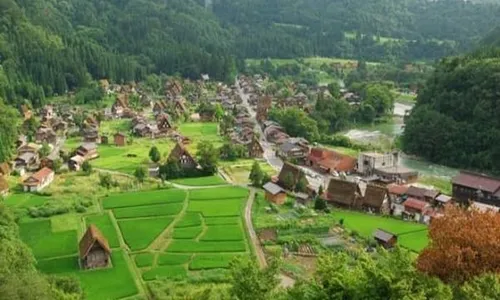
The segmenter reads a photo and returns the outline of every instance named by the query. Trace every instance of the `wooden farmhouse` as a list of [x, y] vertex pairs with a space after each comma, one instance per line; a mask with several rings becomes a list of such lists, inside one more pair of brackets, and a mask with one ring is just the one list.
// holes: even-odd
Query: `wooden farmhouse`
[[247, 144], [248, 154], [249, 157], [254, 158], [262, 158], [264, 153], [264, 150], [261, 145], [259, 141], [256, 137], [254, 137], [251, 142]]
[[[303, 176], [307, 182], [307, 179], [304, 173], [296, 166], [287, 162], [285, 162], [282, 167], [278, 176], [278, 184], [283, 187], [287, 189], [293, 190], [295, 186], [299, 181]], [[291, 178], [291, 182], [287, 182], [289, 177], [290, 180]], [[288, 184], [290, 184], [293, 186], [288, 186]], [[309, 185], [308, 181], [306, 185]]]
[[187, 150], [182, 144], [178, 143], [177, 143], [175, 147], [172, 150], [169, 155], [168, 160], [173, 160], [179, 163], [180, 166], [185, 169], [194, 169], [197, 167], [197, 163], [195, 159]]
[[474, 201], [490, 205], [500, 206], [500, 179], [481, 174], [470, 172], [462, 171], [452, 179], [452, 197], [460, 203], [465, 204], [470, 201]]
[[54, 171], [46, 167], [44, 167], [39, 171], [25, 179], [23, 182], [23, 188], [25, 192], [38, 192], [40, 191], [47, 186], [53, 181], [54, 177]]
[[286, 191], [278, 185], [272, 182], [268, 182], [262, 187], [265, 191], [265, 198], [266, 200], [275, 204], [281, 205], [285, 203], [287, 196]]
[[165, 114], [166, 113], [162, 113], [158, 115], [157, 114], [156, 121], [157, 127], [159, 132], [161, 133], [165, 133], [173, 129], [173, 124], [171, 123], [169, 115]]
[[386, 187], [370, 184], [366, 186], [365, 196], [363, 197], [362, 208], [370, 211], [378, 213], [389, 208], [389, 199], [388, 192]]
[[167, 108], [167, 104], [163, 101], [158, 101], [154, 103], [153, 108], [153, 113], [156, 115], [160, 114], [165, 112]]
[[115, 134], [114, 135], [114, 144], [117, 146], [122, 147], [126, 145], [126, 138], [125, 134], [119, 132]]
[[184, 98], [178, 98], [175, 100], [174, 107], [174, 111], [177, 116], [180, 116], [187, 112], [187, 110], [185, 106], [185, 102]]
[[335, 178], [331, 178], [327, 188], [323, 196], [325, 200], [333, 204], [343, 207], [353, 208], [357, 207], [359, 203], [358, 203], [361, 196], [361, 192], [357, 183], [340, 179]]
[[397, 237], [395, 234], [385, 231], [381, 229], [377, 229], [374, 233], [373, 236], [375, 240], [378, 244], [387, 249], [390, 248], [394, 247], [397, 242]]
[[87, 160], [94, 159], [98, 157], [99, 155], [97, 151], [97, 145], [94, 143], [85, 143], [83, 144], [77, 148], [76, 154], [83, 157]]
[[79, 246], [79, 252], [80, 264], [81, 268], [86, 269], [91, 269], [107, 267], [110, 261], [111, 248], [109, 246], [108, 242], [97, 227], [95, 225], [91, 224], [80, 241]]

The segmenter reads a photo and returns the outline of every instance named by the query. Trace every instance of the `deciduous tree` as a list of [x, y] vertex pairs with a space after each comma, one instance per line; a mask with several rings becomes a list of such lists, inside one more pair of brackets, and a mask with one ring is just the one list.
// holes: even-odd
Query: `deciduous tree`
[[202, 169], [204, 174], [209, 175], [214, 175], [217, 171], [217, 164], [219, 155], [217, 150], [211, 142], [207, 141], [201, 141], [197, 147], [197, 154], [198, 162]]
[[156, 146], [152, 146], [149, 152], [149, 156], [152, 162], [157, 163], [161, 160], [161, 155], [157, 147]]
[[261, 185], [264, 175], [262, 170], [258, 162], [256, 161], [254, 161], [251, 171], [249, 175], [249, 178], [253, 186], [257, 187]]
[[134, 172], [134, 176], [139, 183], [143, 183], [148, 175], [147, 172], [146, 168], [143, 166], [138, 166]]
[[279, 283], [277, 275], [279, 263], [275, 258], [271, 259], [271, 262], [266, 269], [260, 270], [255, 259], [241, 258], [235, 258], [230, 264], [230, 271], [231, 293], [236, 299], [243, 300], [266, 300], [270, 299], [271, 294], [275, 289]]

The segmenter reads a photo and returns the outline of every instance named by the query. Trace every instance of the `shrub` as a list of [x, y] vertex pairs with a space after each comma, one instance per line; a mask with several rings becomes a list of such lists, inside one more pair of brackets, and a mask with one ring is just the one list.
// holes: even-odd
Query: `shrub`
[[79, 213], [83, 213], [86, 212], [86, 208], [80, 204], [76, 204], [75, 207], [75, 211]]

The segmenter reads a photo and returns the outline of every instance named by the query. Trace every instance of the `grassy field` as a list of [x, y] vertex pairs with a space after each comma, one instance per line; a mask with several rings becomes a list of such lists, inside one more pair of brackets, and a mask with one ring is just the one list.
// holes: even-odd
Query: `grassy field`
[[120, 132], [125, 134], [126, 136], [129, 133], [132, 127], [132, 123], [130, 119], [118, 119], [114, 120], [110, 120], [102, 121], [99, 128], [99, 133], [102, 135], [107, 135], [110, 139], [110, 143], [114, 142], [113, 141], [112, 137], [115, 133]]
[[180, 124], [178, 129], [181, 134], [191, 139], [192, 143], [187, 146], [187, 148], [193, 156], [196, 152], [196, 148], [199, 141], [209, 141], [213, 143], [216, 148], [220, 147], [223, 143], [223, 139], [218, 133], [218, 123], [201, 122], [196, 123], [184, 123]]
[[171, 265], [182, 265], [188, 263], [191, 259], [192, 255], [188, 254], [174, 254], [169, 253], [165, 254], [160, 254], [158, 258], [158, 265], [162, 266]]
[[[250, 183], [249, 176], [254, 160], [238, 160], [234, 162], [222, 162], [221, 164], [222, 168], [229, 176], [234, 183], [239, 184], [246, 184]], [[272, 168], [267, 162], [259, 162], [259, 166], [261, 167], [261, 170], [271, 176], [277, 175], [277, 171]]]
[[50, 197], [27, 193], [21, 193], [17, 194], [13, 194], [4, 199], [4, 203], [6, 206], [15, 208], [22, 207], [31, 207], [38, 206], [43, 204], [48, 200], [50, 200]]
[[108, 209], [126, 207], [134, 206], [151, 205], [158, 204], [175, 203], [179, 203], [184, 201], [185, 197], [185, 191], [177, 189], [170, 189], [166, 190], [157, 190], [142, 192], [137, 192], [121, 193], [113, 194], [109, 196], [102, 199], [104, 209]]
[[189, 269], [192, 270], [215, 269], [213, 268], [228, 268], [230, 262], [238, 255], [216, 254], [197, 254], [193, 259], [189, 265]]
[[199, 236], [202, 231], [202, 227], [184, 227], [182, 228], [176, 228], [173, 233], [173, 238], [176, 239], [193, 239]]
[[53, 233], [50, 220], [46, 219], [41, 221], [34, 221], [21, 223], [19, 224], [21, 239], [32, 249], [34, 256], [38, 259], [55, 257], [74, 254], [77, 254], [77, 230], [54, 232]]
[[213, 200], [191, 201], [189, 202], [188, 211], [191, 212], [199, 212], [205, 217], [233, 216], [237, 216], [241, 214], [241, 212], [244, 202], [242, 198], [232, 198], [234, 199]]
[[449, 195], [453, 194], [452, 193], [452, 184], [450, 179], [445, 177], [433, 176], [429, 176], [423, 175], [418, 177], [418, 183], [424, 184], [425, 185], [432, 186], [437, 189], [438, 189], [443, 193]]
[[109, 244], [111, 248], [115, 248], [120, 246], [118, 236], [115, 228], [112, 222], [108, 213], [101, 215], [97, 215], [89, 216], [85, 218], [86, 225], [88, 226], [92, 224], [96, 225], [97, 227], [107, 239]]
[[248, 195], [248, 190], [244, 188], [231, 186], [231, 187], [212, 188], [208, 189], [198, 189], [190, 191], [189, 198], [191, 200], [212, 200], [230, 198], [246, 198]]
[[74, 275], [79, 278], [85, 293], [85, 299], [95, 300], [108, 299], [117, 299], [132, 296], [138, 293], [138, 290], [126, 262], [122, 251], [114, 251], [111, 256], [112, 267], [104, 269], [85, 271], [79, 269], [77, 257], [68, 257], [55, 259], [51, 260], [39, 261], [38, 268], [45, 273], [67, 275]]
[[227, 184], [227, 182], [223, 180], [220, 176], [216, 175], [212, 176], [192, 178], [175, 179], [170, 181], [181, 185], [192, 186], [205, 186], [218, 185]]
[[156, 280], [160, 279], [181, 280], [187, 278], [187, 269], [183, 266], [164, 266], [162, 267], [156, 267], [143, 273], [142, 277], [146, 281]]
[[133, 250], [140, 250], [144, 249], [155, 240], [156, 237], [165, 230], [168, 225], [173, 221], [173, 217], [155, 217], [157, 218], [140, 219], [136, 219], [120, 220], [118, 223], [121, 231], [128, 246]]
[[148, 217], [156, 216], [175, 215], [179, 213], [182, 209], [184, 203], [172, 203], [170, 204], [161, 204], [141, 206], [136, 206], [120, 208], [113, 209], [113, 213], [117, 219], [127, 218]]
[[194, 253], [211, 252], [215, 253], [220, 252], [242, 252], [246, 251], [245, 242], [243, 241], [220, 241], [204, 242], [200, 242], [189, 240], [173, 240], [167, 249], [167, 251], [177, 253]]
[[200, 239], [200, 241], [239, 241], [244, 239], [243, 229], [238, 225], [219, 225], [217, 226], [209, 226], [207, 230]]
[[152, 253], [140, 253], [135, 256], [134, 259], [135, 262], [138, 267], [149, 267], [153, 265], [154, 258], [154, 254]]
[[180, 221], [175, 224], [175, 228], [189, 227], [194, 226], [200, 226], [202, 223], [202, 218], [200, 214], [198, 213], [186, 213], [182, 218]]

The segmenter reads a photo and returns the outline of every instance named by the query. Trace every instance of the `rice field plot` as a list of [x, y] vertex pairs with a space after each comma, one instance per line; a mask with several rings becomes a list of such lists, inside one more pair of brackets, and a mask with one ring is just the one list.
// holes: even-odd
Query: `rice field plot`
[[239, 198], [243, 199], [248, 197], [248, 190], [244, 188], [233, 186], [226, 187], [219, 187], [215, 188], [199, 189], [193, 190], [189, 192], [189, 200], [216, 200], [230, 198]]
[[103, 234], [106, 237], [111, 248], [115, 248], [120, 246], [120, 245], [117, 233], [108, 213], [101, 215], [95, 215], [86, 217], [85, 220], [87, 227], [91, 224], [94, 224]]
[[52, 274], [73, 275], [78, 277], [85, 293], [85, 299], [93, 300], [110, 299], [117, 299], [132, 296], [137, 294], [138, 290], [133, 277], [129, 270], [123, 251], [113, 251], [111, 255], [112, 266], [108, 268], [85, 271], [81, 270], [78, 265], [78, 257], [76, 256], [39, 261], [37, 266], [42, 272]]
[[408, 249], [413, 251], [418, 252], [422, 251], [428, 244], [429, 243], [428, 232], [427, 230], [422, 230], [422, 231], [400, 234], [398, 237], [398, 243], [402, 246]]
[[218, 175], [214, 175], [212, 176], [200, 177], [192, 178], [188, 178], [176, 179], [170, 181], [181, 185], [192, 186], [205, 186], [220, 185], [227, 184], [227, 182]]
[[54, 257], [66, 255], [76, 254], [78, 242], [77, 237], [77, 231], [75, 230], [62, 231], [53, 233], [50, 220], [46, 219], [47, 220], [25, 222], [19, 224], [21, 239], [32, 249], [34, 256], [38, 259]]
[[242, 210], [244, 203], [243, 198], [232, 198], [234, 199], [214, 200], [205, 200], [189, 201], [188, 212], [197, 212], [201, 213], [205, 217], [214, 217], [237, 216], [241, 215]]
[[168, 252], [177, 253], [205, 253], [236, 252], [246, 252], [246, 245], [245, 241], [210, 241], [202, 242], [204, 241], [182, 240], [173, 240], [167, 249]]
[[158, 262], [157, 262], [159, 266], [174, 265], [182, 265], [188, 263], [191, 259], [192, 255], [190, 254], [174, 254], [168, 253], [166, 254], [160, 254], [158, 258]]
[[203, 229], [199, 226], [195, 227], [187, 227], [175, 228], [173, 234], [173, 238], [176, 239], [194, 239], [200, 235]]
[[50, 197], [46, 196], [41, 196], [36, 194], [26, 193], [21, 193], [17, 194], [12, 194], [5, 198], [4, 202], [6, 206], [14, 208], [24, 208], [35, 207], [43, 205], [47, 201], [51, 199]]
[[159, 190], [139, 192], [119, 193], [110, 195], [102, 199], [103, 207], [106, 209], [120, 208], [124, 207], [139, 206], [160, 204], [175, 203], [184, 202], [186, 194], [185, 191], [178, 189], [162, 189], [164, 190]]
[[154, 258], [154, 254], [152, 253], [141, 253], [136, 255], [135, 254], [134, 260], [137, 267], [149, 267], [153, 265]]
[[146, 217], [160, 216], [175, 215], [179, 213], [182, 209], [184, 203], [180, 202], [179, 203], [163, 204], [140, 206], [126, 207], [113, 209], [113, 213], [117, 219], [129, 218]]
[[183, 266], [174, 266], [170, 265], [166, 266], [156, 267], [143, 273], [142, 278], [146, 281], [157, 280], [161, 279], [178, 280], [182, 280], [188, 277], [186, 268]]
[[240, 224], [240, 217], [208, 217], [204, 218], [204, 221], [207, 226], [214, 225], [233, 225]]
[[244, 240], [244, 234], [241, 227], [238, 225], [218, 225], [214, 226], [209, 226], [207, 230], [200, 239], [200, 241], [239, 241]]
[[196, 254], [189, 265], [189, 270], [202, 270], [207, 269], [224, 268], [228, 268], [230, 263], [234, 258], [239, 255], [223, 254]]
[[202, 222], [202, 218], [200, 214], [198, 213], [186, 213], [182, 218], [180, 221], [175, 224], [175, 228], [189, 227], [196, 226], [201, 226]]
[[122, 220], [118, 221], [119, 226], [124, 238], [126, 243], [133, 251], [140, 250], [144, 249], [155, 240], [155, 238], [163, 232], [172, 222], [174, 218], [166, 216], [168, 217], [160, 217], [144, 219], [132, 219]]

